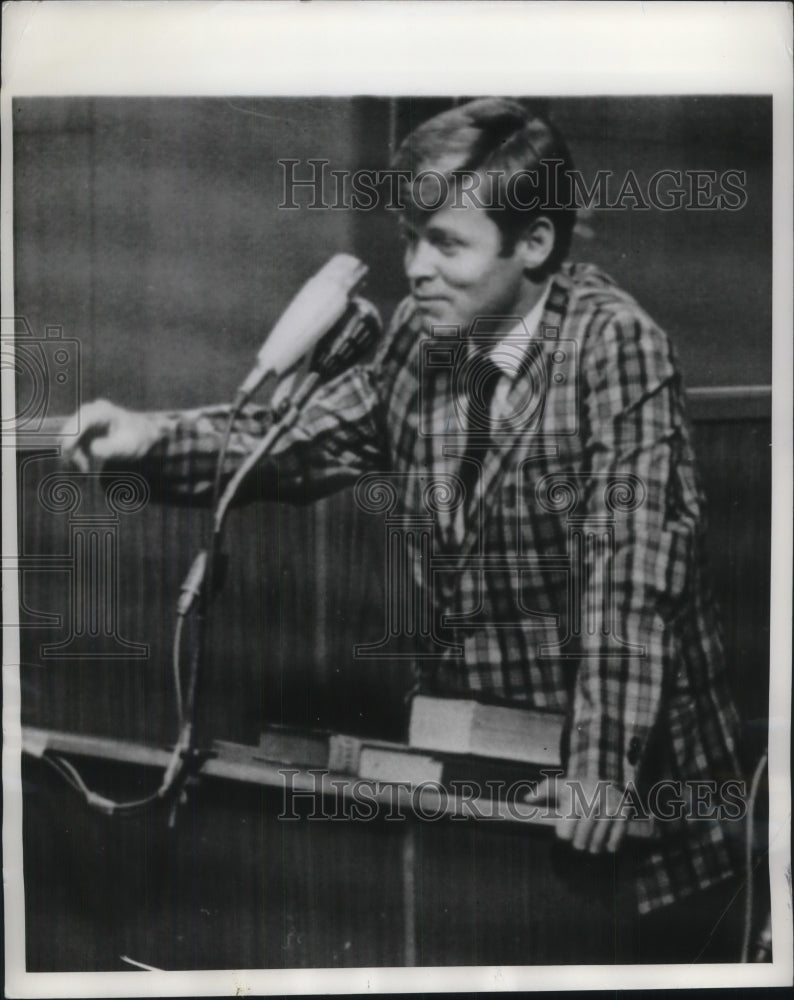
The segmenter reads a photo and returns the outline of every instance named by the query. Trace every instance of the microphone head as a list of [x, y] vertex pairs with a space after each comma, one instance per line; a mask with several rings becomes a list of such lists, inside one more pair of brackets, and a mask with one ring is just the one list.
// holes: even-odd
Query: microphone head
[[316, 348], [311, 358], [309, 369], [317, 374], [324, 380], [332, 379], [363, 357], [382, 333], [382, 321], [377, 308], [367, 300], [360, 297], [353, 297], [344, 315], [322, 339]]
[[354, 289], [367, 273], [368, 269], [361, 261], [345, 252], [333, 257], [305, 283], [276, 323], [259, 352], [257, 364], [264, 371], [273, 370], [279, 375], [283, 375], [318, 343], [320, 339], [345, 315]]

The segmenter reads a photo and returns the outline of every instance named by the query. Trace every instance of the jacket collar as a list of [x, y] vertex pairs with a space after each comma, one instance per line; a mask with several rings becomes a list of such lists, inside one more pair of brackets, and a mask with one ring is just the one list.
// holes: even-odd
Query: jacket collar
[[[496, 445], [482, 455], [483, 469], [478, 489], [467, 505], [465, 516], [466, 529], [456, 567], [458, 571], [474, 550], [482, 546], [484, 532], [499, 484], [511, 465], [515, 463], [517, 450], [525, 457], [556, 454], [559, 446], [527, 432], [533, 413], [527, 405], [527, 375], [520, 372], [514, 378], [507, 395], [505, 413], [527, 414], [526, 420], [517, 420], [514, 427], [501, 432]], [[535, 387], [536, 391], [545, 392], [546, 355], [555, 348], [555, 341], [560, 337], [568, 307], [571, 289], [571, 281], [567, 274], [559, 272], [552, 277], [537, 330], [532, 339], [540, 345], [534, 348], [528, 362], [536, 367], [529, 377], [541, 380], [541, 384]], [[432, 446], [433, 458], [444, 472], [456, 471], [460, 459], [445, 456], [441, 439]], [[466, 447], [464, 443], [454, 450], [459, 456]], [[443, 412], [444, 401], [437, 401], [439, 412]]]

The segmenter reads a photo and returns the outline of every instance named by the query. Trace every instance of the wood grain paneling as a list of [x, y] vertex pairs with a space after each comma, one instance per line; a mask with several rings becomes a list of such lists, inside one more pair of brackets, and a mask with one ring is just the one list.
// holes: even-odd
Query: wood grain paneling
[[[27, 957], [30, 971], [109, 971], [125, 969], [121, 955], [161, 969], [330, 968], [414, 965], [630, 964], [636, 954], [638, 928], [629, 881], [641, 844], [629, 845], [616, 857], [576, 856], [557, 842], [552, 831], [484, 821], [388, 819], [386, 812], [365, 822], [326, 801], [324, 813], [312, 799], [285, 799], [281, 790], [202, 779], [201, 789], [181, 811], [176, 829], [169, 829], [161, 810], [131, 819], [110, 821], [87, 809], [37, 761], [25, 761], [25, 849], [27, 872]], [[81, 759], [81, 769], [94, 788], [123, 786], [127, 795], [138, 794], [157, 779], [145, 769]], [[741, 904], [735, 899], [721, 915], [717, 937], [723, 962], [739, 954]], [[691, 961], [713, 943], [714, 928], [687, 939], [671, 960]], [[670, 938], [642, 941], [645, 949], [668, 947]]]
[[[203, 703], [209, 708], [208, 731], [215, 737], [254, 743], [265, 720], [396, 734], [402, 722], [403, 694], [411, 679], [404, 663], [355, 662], [353, 645], [382, 637], [383, 536], [377, 519], [358, 516], [349, 493], [304, 509], [275, 504], [251, 505], [234, 513], [229, 523], [227, 580], [213, 611]], [[69, 572], [70, 514], [49, 513], [40, 503], [39, 484], [58, 470], [54, 459], [26, 457], [20, 468], [22, 643], [24, 690], [23, 718], [27, 724], [158, 742], [174, 738], [175, 710], [171, 678], [171, 646], [179, 588], [196, 552], [203, 545], [206, 511], [152, 505], [118, 520], [117, 626], [119, 636], [148, 650], [143, 658], [125, 657], [124, 649], [100, 636], [79, 638], [67, 649], [48, 649], [69, 639], [74, 610]], [[107, 513], [101, 481], [81, 481], [82, 515], [94, 525]], [[59, 555], [67, 569], [41, 565], [35, 555]], [[61, 623], [45, 627], [35, 624], [44, 611]]]
[[[126, 969], [121, 954], [162, 969], [354, 967], [404, 965], [403, 909], [400, 901], [404, 823], [309, 820], [313, 804], [295, 799], [292, 822], [278, 819], [284, 808], [282, 792], [203, 780], [201, 794], [184, 810], [174, 831], [168, 829], [164, 812], [155, 810], [135, 819], [111, 821], [83, 808], [65, 787], [34, 762], [26, 765], [25, 854], [27, 870], [37, 874], [27, 880], [27, 959], [29, 970], [113, 971]], [[81, 769], [93, 787], [122, 787], [133, 795], [156, 782], [156, 774], [140, 769], [81, 763]]]
[[765, 744], [769, 698], [770, 561], [771, 547], [771, 428], [768, 419], [719, 421], [708, 420], [695, 424], [695, 442], [707, 503], [707, 532], [710, 578], [721, 615], [727, 659], [738, 709], [743, 720], [753, 756]]

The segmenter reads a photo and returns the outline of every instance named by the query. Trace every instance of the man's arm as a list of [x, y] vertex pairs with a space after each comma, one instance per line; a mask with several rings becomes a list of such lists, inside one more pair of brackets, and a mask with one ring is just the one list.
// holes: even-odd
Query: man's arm
[[660, 713], [665, 687], [677, 665], [677, 638], [672, 621], [690, 576], [693, 537], [700, 519], [700, 500], [684, 424], [679, 376], [669, 340], [641, 313], [626, 309], [593, 324], [582, 351], [583, 425], [587, 482], [586, 515], [594, 523], [609, 516], [614, 532], [612, 544], [594, 548], [585, 558], [585, 574], [579, 582], [579, 605], [595, 614], [597, 627], [581, 630], [582, 655], [576, 678], [566, 782], [560, 806], [559, 835], [581, 850], [616, 850], [625, 832], [625, 822], [587, 816], [582, 802], [592, 802], [600, 789], [601, 801], [615, 815], [626, 787], [637, 783], [651, 735]]
[[[306, 503], [353, 483], [364, 471], [383, 466], [385, 449], [379, 401], [369, 368], [352, 368], [316, 390], [306, 404], [297, 423], [278, 439], [270, 456], [262, 460], [246, 482], [237, 500], [280, 499]], [[183, 411], [138, 414], [100, 399], [83, 407], [76, 416], [80, 430], [67, 456], [84, 469], [99, 462], [109, 469], [133, 468], [147, 477], [156, 498], [178, 502], [208, 501], [229, 410], [226, 405]], [[234, 420], [222, 471], [222, 481], [226, 481], [255, 449], [273, 422], [271, 411], [249, 405]]]

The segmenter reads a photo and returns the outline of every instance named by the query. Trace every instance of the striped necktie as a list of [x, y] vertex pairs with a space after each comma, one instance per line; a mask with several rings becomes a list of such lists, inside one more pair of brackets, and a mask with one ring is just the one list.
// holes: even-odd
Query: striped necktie
[[479, 356], [467, 379], [468, 401], [467, 411], [468, 423], [466, 444], [458, 470], [465, 492], [463, 500], [450, 526], [451, 530], [447, 548], [451, 551], [459, 548], [465, 536], [466, 526], [466, 512], [475, 497], [486, 453], [493, 446], [491, 406], [497, 386], [505, 372], [487, 356]]

